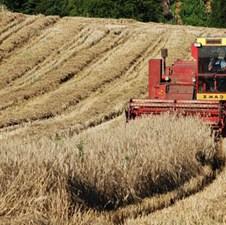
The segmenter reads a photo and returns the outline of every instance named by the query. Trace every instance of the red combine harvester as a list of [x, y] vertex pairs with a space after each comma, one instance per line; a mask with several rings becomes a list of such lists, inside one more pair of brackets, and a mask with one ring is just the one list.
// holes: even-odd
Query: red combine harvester
[[221, 135], [225, 136], [226, 125], [226, 63], [225, 59], [226, 53], [226, 38], [212, 37], [208, 37], [204, 38], [198, 38], [195, 43], [192, 44], [192, 49], [191, 49], [193, 60], [191, 61], [178, 60], [172, 65], [166, 68], [166, 59], [168, 55], [167, 49], [161, 49], [162, 59], [151, 59], [149, 62], [149, 97], [146, 99], [131, 99], [128, 106], [128, 110], [126, 110], [126, 115], [127, 121], [146, 115], [158, 115], [165, 112], [174, 112], [186, 116], [198, 116], [210, 125], [211, 125], [217, 136]]

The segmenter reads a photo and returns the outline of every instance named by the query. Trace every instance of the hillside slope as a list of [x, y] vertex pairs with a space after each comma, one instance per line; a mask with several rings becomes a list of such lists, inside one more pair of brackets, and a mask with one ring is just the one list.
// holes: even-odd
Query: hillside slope
[[164, 47], [169, 49], [169, 55], [168, 63], [172, 63], [175, 58], [190, 58], [190, 44], [198, 36], [210, 33], [223, 33], [223, 31], [208, 28], [177, 26], [149, 23], [141, 23], [131, 20], [122, 20], [58, 17], [30, 16], [6, 12], [0, 14], [0, 134], [17, 135], [37, 134], [46, 135], [64, 132], [72, 134], [80, 130], [100, 123], [121, 114], [128, 99], [134, 97], [145, 96], [147, 92], [147, 62], [149, 58], [159, 57], [160, 49]]
[[[211, 29], [199, 27], [176, 26], [150, 23], [145, 24], [130, 20], [121, 20], [77, 18], [67, 18], [36, 16], [8, 13], [0, 13], [0, 134], [2, 138], [5, 136], [20, 137], [19, 141], [9, 138], [1, 141], [1, 165], [0, 176], [2, 184], [0, 213], [2, 217], [0, 224], [18, 224], [29, 224], [29, 220], [36, 224], [49, 224], [45, 209], [50, 206], [52, 219], [58, 225], [57, 218], [65, 222], [72, 210], [67, 191], [68, 180], [65, 174], [72, 175], [76, 169], [77, 163], [70, 164], [72, 155], [70, 151], [79, 156], [82, 162], [89, 162], [101, 169], [83, 170], [102, 174], [102, 164], [109, 168], [108, 160], [102, 159], [103, 163], [99, 163], [99, 158], [104, 155], [87, 154], [87, 157], [93, 156], [98, 160], [83, 161], [83, 142], [72, 142], [70, 138], [63, 139], [58, 136], [53, 140], [42, 138], [37, 142], [21, 138], [31, 134], [41, 136], [61, 134], [72, 135], [82, 129], [88, 128], [112, 119], [122, 113], [128, 98], [146, 96], [147, 90], [147, 62], [149, 58], [159, 57], [160, 48], [167, 47], [169, 51], [169, 65], [176, 58], [190, 59], [190, 44], [196, 37], [212, 33], [222, 34], [224, 30]], [[67, 224], [109, 224], [106, 219], [110, 218], [112, 223], [117, 224], [117, 218], [125, 224], [226, 224], [225, 211], [225, 168], [216, 180], [202, 191], [203, 186], [214, 178], [208, 167], [204, 178], [211, 179], [205, 182], [201, 179], [192, 180], [174, 192], [151, 199], [145, 199], [139, 204], [126, 207], [113, 212], [111, 216], [90, 211], [84, 216], [79, 209]], [[197, 163], [192, 154], [191, 160], [187, 159], [186, 149], [190, 149], [191, 144], [197, 146], [192, 134], [187, 144], [178, 144], [171, 149], [184, 153], [181, 161], [188, 165], [192, 162]], [[163, 165], [169, 158], [169, 146], [167, 141], [171, 142], [189, 139], [178, 138], [169, 138], [159, 139], [157, 134], [157, 142], [163, 140], [166, 144], [157, 146], [164, 149], [159, 155]], [[112, 160], [114, 146], [118, 147], [120, 133], [112, 129], [117, 141], [111, 142], [113, 134], [106, 137], [113, 147], [109, 151], [104, 140], [103, 148]], [[105, 124], [97, 128], [91, 129], [86, 133], [97, 145], [101, 143], [96, 137], [100, 137], [105, 131]], [[208, 142], [208, 138], [200, 139], [203, 134], [200, 129], [191, 128], [200, 144], [205, 144], [204, 140]], [[107, 126], [120, 128], [124, 119], [120, 118], [113, 123], [109, 122]], [[200, 190], [200, 192], [184, 200], [174, 203], [179, 199]], [[177, 137], [189, 131], [178, 126], [176, 133], [181, 133]], [[132, 143], [140, 140], [132, 134], [129, 139]], [[63, 175], [57, 172], [65, 158], [66, 163], [62, 165]], [[176, 154], [172, 154], [175, 158], [172, 162], [177, 166], [178, 158]], [[112, 182], [111, 176], [106, 173], [106, 178]], [[119, 154], [115, 154], [115, 162], [121, 162], [117, 158]], [[155, 211], [173, 204], [170, 208]], [[91, 141], [89, 146], [97, 150]], [[125, 213], [129, 213], [127, 217], [119, 217]], [[149, 148], [150, 140], [144, 145]], [[128, 155], [122, 159], [128, 162]], [[46, 191], [52, 202], [45, 196]], [[196, 150], [207, 150], [203, 147]], [[118, 165], [112, 161], [113, 166]], [[133, 162], [131, 168], [135, 169]], [[175, 171], [181, 171], [176, 167]], [[141, 141], [146, 141], [144, 137]], [[134, 154], [138, 156], [143, 154]]]

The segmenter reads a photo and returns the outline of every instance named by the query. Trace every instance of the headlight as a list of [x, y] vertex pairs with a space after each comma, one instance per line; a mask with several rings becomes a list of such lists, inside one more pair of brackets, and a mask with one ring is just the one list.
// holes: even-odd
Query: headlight
[[202, 44], [198, 42], [197, 42], [193, 44], [195, 45], [194, 46], [198, 48], [202, 47]]
[[169, 76], [166, 76], [165, 79], [165, 81], [169, 81], [170, 80]]

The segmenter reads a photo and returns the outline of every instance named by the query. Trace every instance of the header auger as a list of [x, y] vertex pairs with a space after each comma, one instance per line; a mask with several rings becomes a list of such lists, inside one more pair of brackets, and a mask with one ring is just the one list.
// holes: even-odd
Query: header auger
[[151, 59], [149, 62], [149, 86], [148, 84], [149, 95], [147, 99], [131, 99], [128, 105], [128, 110], [126, 110], [126, 115], [127, 121], [146, 115], [158, 115], [165, 112], [171, 112], [183, 115], [184, 116], [198, 116], [208, 124], [210, 125], [217, 136], [225, 136], [226, 124], [226, 63], [225, 59], [226, 53], [226, 38], [218, 37], [207, 37], [205, 38], [198, 38], [195, 43], [192, 44], [191, 51], [193, 59], [192, 61], [177, 60], [173, 65], [166, 67], [166, 59], [168, 55], [167, 49], [162, 49], [161, 51], [162, 59]]

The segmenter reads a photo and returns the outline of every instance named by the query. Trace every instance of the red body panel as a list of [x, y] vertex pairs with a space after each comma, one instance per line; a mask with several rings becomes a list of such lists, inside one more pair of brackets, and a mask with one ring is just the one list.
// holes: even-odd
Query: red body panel
[[[192, 80], [196, 78], [196, 71], [195, 62], [191, 61], [182, 61], [180, 60], [176, 61], [174, 65], [165, 69], [168, 71], [168, 74], [162, 75], [162, 60], [153, 59], [149, 61], [149, 99], [163, 99], [186, 100], [192, 100], [194, 91], [195, 85]], [[166, 82], [166, 78], [170, 78], [170, 82]]]
[[161, 81], [162, 75], [162, 60], [160, 59], [153, 59], [149, 61], [149, 98], [155, 98], [156, 94], [159, 91], [155, 90], [158, 89], [159, 85]]

